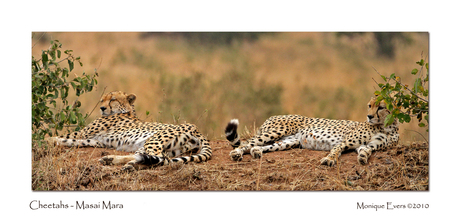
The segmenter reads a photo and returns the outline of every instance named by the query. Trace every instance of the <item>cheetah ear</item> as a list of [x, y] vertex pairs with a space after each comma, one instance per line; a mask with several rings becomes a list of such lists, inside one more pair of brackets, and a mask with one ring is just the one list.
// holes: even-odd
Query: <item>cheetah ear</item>
[[127, 96], [127, 99], [130, 105], [134, 105], [133, 104], [136, 99], [136, 95], [135, 94], [131, 94]]

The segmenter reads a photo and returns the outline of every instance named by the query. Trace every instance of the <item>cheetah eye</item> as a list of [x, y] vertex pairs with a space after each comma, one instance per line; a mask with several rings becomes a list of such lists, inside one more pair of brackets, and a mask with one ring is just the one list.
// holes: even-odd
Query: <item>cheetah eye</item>
[[378, 109], [379, 110], [383, 109], [384, 107], [379, 106]]
[[369, 103], [368, 107], [371, 108], [371, 105]]
[[116, 99], [117, 98], [113, 97], [112, 96], [111, 101], [115, 101]]

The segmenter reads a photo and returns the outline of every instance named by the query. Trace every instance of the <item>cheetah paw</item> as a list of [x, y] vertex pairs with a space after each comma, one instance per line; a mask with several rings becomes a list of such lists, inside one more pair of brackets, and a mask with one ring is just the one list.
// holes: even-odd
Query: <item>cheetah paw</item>
[[368, 159], [367, 155], [363, 152], [364, 153], [359, 153], [357, 158], [359, 163], [362, 165], [365, 165], [366, 164]]
[[48, 145], [52, 146], [56, 146], [59, 145], [58, 140], [58, 138], [56, 137], [47, 137], [46, 139], [45, 137], [45, 141]]
[[243, 154], [242, 150], [238, 149], [231, 151], [230, 154], [231, 159], [235, 161], [241, 161], [243, 158]]
[[259, 150], [261, 149], [257, 147], [253, 147], [250, 151], [251, 154], [254, 159], [258, 159], [262, 157], [262, 150]]
[[335, 160], [328, 156], [323, 158], [322, 158], [320, 162], [322, 164], [320, 165], [334, 166], [336, 162]]
[[102, 157], [100, 160], [99, 158], [99, 162], [103, 165], [112, 165], [113, 163], [113, 157], [109, 156], [106, 156]]
[[121, 170], [127, 172], [131, 172], [135, 170], [135, 167], [131, 164], [125, 164], [122, 168]]

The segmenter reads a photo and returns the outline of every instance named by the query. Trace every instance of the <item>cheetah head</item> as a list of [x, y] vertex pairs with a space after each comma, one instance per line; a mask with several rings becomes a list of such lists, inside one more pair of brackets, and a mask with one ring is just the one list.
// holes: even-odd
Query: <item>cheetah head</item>
[[115, 91], [106, 94], [102, 96], [100, 109], [103, 116], [107, 116], [112, 115], [118, 113], [124, 113], [133, 112], [134, 108], [133, 104], [136, 99], [136, 95], [134, 94], [129, 94], [129, 95], [123, 92], [119, 91]]
[[376, 98], [372, 97], [368, 104], [368, 106], [367, 121], [372, 125], [380, 125], [384, 124], [384, 121], [386, 117], [390, 112], [386, 107], [385, 101], [381, 101], [377, 106], [376, 102]]

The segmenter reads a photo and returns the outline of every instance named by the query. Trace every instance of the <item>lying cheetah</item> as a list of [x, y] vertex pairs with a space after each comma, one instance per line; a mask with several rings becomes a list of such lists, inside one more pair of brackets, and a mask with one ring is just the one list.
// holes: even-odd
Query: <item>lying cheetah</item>
[[[101, 100], [101, 109], [102, 116], [91, 123], [80, 131], [72, 133], [59, 137], [48, 138], [48, 141], [55, 144], [70, 147], [87, 146], [113, 148], [124, 151], [135, 152], [135, 155], [120, 156], [114, 155], [104, 156], [99, 161], [103, 164], [107, 165], [112, 164], [125, 164], [123, 169], [127, 170], [131, 170], [135, 168], [143, 168], [153, 165], [166, 165], [172, 162], [201, 162], [209, 160], [212, 155], [212, 151], [208, 141], [197, 129], [196, 125], [185, 123], [187, 124], [176, 125], [151, 122], [143, 122], [137, 118], [134, 107], [134, 102], [136, 98], [135, 94], [127, 94], [123, 92], [115, 91], [104, 95]], [[180, 155], [191, 151], [199, 153], [195, 155], [179, 157]]]
[[230, 142], [234, 149], [230, 152], [231, 159], [235, 161], [242, 161], [243, 154], [250, 153], [253, 158], [260, 158], [264, 152], [269, 152], [289, 149], [295, 147], [306, 148], [316, 150], [330, 150], [330, 153], [320, 161], [321, 164], [331, 166], [335, 164], [343, 151], [351, 149], [355, 149], [358, 154], [358, 162], [361, 164], [366, 164], [372, 152], [396, 145], [399, 139], [398, 127], [399, 123], [396, 119], [391, 125], [384, 127], [384, 121], [386, 116], [390, 113], [383, 101], [376, 105], [376, 98], [371, 98], [368, 104], [368, 110], [367, 121], [363, 122], [359, 122], [347, 120], [334, 120], [319, 118], [313, 118], [297, 115], [289, 115], [273, 116], [264, 122], [256, 135], [245, 142], [241, 142], [237, 130], [239, 123], [236, 119], [230, 121], [225, 129], [226, 137]]

